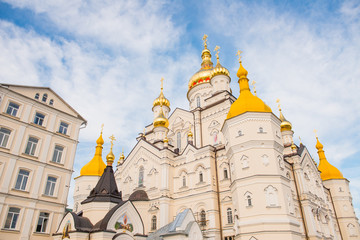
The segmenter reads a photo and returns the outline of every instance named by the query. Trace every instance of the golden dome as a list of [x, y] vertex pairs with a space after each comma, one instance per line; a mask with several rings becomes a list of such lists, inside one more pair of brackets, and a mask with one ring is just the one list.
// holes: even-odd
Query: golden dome
[[229, 112], [227, 116], [227, 119], [234, 117], [246, 112], [272, 112], [271, 108], [264, 103], [261, 99], [256, 96], [253, 95], [250, 91], [247, 75], [248, 72], [246, 70], [242, 65], [241, 60], [240, 62], [240, 66], [237, 75], [239, 78], [240, 94], [238, 98], [231, 106]]
[[84, 166], [82, 168], [80, 171], [80, 176], [100, 176], [103, 174], [104, 170], [106, 167], [105, 163], [103, 161], [102, 156], [102, 152], [104, 141], [102, 137], [102, 132], [96, 142], [97, 144], [94, 157], [93, 157], [91, 161], [89, 162]]
[[106, 157], [107, 161], [107, 165], [110, 166], [113, 164], [115, 157], [112, 151], [112, 148], [109, 153], [108, 153]]
[[210, 51], [207, 47], [207, 43], [206, 40], [207, 36], [205, 35], [203, 39], [204, 39], [204, 50], [203, 50], [201, 55], [202, 61], [200, 70], [197, 72], [190, 78], [189, 83], [189, 90], [190, 90], [195, 86], [199, 84], [206, 83], [210, 81], [210, 77], [212, 73], [213, 68], [213, 64], [211, 60], [211, 55]]
[[158, 98], [155, 99], [153, 103], [153, 107], [158, 106], [166, 106], [170, 108], [170, 103], [168, 99], [166, 98], [165, 97], [163, 93], [163, 77], [161, 80], [161, 92]]
[[282, 132], [285, 131], [291, 131], [292, 129], [292, 124], [288, 121], [286, 120], [281, 111], [281, 108], [279, 108], [280, 115], [279, 117], [281, 121], [280, 128], [281, 126], [281, 130]]
[[163, 127], [167, 128], [169, 126], [169, 122], [167, 118], [164, 115], [162, 108], [162, 107], [161, 105], [160, 111], [158, 115], [155, 119], [153, 123], [154, 128], [159, 127]]
[[118, 163], [118, 165], [120, 165], [124, 163], [125, 156], [124, 155], [124, 151], [122, 151], [122, 153], [119, 158]]
[[340, 179], [344, 179], [344, 178], [341, 172], [334, 166], [329, 163], [326, 158], [323, 148], [323, 146], [318, 139], [318, 137], [316, 137], [317, 141], [316, 148], [317, 148], [320, 162], [319, 163], [318, 169], [321, 173], [320, 174], [321, 179], [323, 180]]
[[217, 51], [216, 55], [217, 61], [217, 65], [216, 63], [215, 69], [214, 67], [211, 73], [210, 78], [210, 79], [214, 77], [214, 76], [221, 75], [225, 75], [229, 77], [230, 77], [230, 73], [229, 73], [228, 69], [227, 69], [220, 64], [219, 57], [219, 51], [220, 47], [218, 46], [217, 45], [214, 51]]

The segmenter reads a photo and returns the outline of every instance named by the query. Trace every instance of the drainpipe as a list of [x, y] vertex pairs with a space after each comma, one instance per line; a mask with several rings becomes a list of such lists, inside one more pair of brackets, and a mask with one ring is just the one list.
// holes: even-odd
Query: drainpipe
[[223, 230], [222, 225], [221, 208], [220, 199], [219, 182], [218, 172], [217, 155], [217, 150], [215, 147], [215, 165], [216, 177], [217, 193], [218, 204], [219, 212], [219, 216], [220, 232], [220, 239], [223, 239]]

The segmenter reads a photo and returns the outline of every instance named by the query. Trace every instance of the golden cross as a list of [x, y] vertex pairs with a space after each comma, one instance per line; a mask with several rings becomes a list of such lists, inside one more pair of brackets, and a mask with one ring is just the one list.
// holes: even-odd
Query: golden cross
[[163, 84], [164, 78], [162, 76], [161, 81], [161, 92], [163, 89]]
[[203, 38], [202, 39], [204, 42], [204, 47], [207, 48], [207, 41], [208, 35], [204, 34]]
[[116, 141], [115, 137], [113, 136], [115, 135], [112, 135], [108, 138], [111, 139], [111, 150], [113, 147], [113, 141]]
[[302, 144], [302, 141], [300, 136], [299, 135], [300, 144]]
[[217, 60], [219, 57], [219, 51], [220, 47], [218, 46], [216, 46], [214, 50], [216, 53]]
[[278, 104], [278, 108], [280, 112], [281, 110], [280, 103], [280, 99], [277, 99], [276, 101]]
[[238, 50], [236, 56], [238, 56], [239, 62], [241, 62], [241, 55], [242, 51]]
[[315, 133], [316, 138], [318, 138], [317, 134], [317, 130], [315, 128], [313, 132]]
[[101, 133], [102, 135], [103, 131], [104, 124], [101, 124]]

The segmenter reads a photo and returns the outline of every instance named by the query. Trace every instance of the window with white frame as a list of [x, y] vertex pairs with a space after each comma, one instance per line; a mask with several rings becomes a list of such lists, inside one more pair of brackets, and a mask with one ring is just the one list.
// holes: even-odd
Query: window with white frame
[[247, 207], [249, 207], [253, 206], [252, 199], [252, 193], [248, 192], [246, 192], [245, 195], [245, 203]]
[[231, 208], [227, 208], [227, 220], [228, 224], [232, 224], [233, 223], [232, 210]]
[[15, 207], [10, 207], [8, 213], [7, 217], [5, 222], [4, 229], [9, 229], [13, 230], [16, 229], [17, 220], [18, 220], [20, 212], [20, 209]]
[[157, 223], [157, 217], [155, 216], [153, 216], [151, 220], [151, 230], [156, 230], [157, 226], [156, 227]]
[[19, 109], [19, 105], [15, 103], [11, 102], [10, 102], [7, 109], [6, 113], [8, 114], [16, 117], [17, 115], [17, 113]]
[[34, 98], [37, 100], [39, 99], [39, 93], [36, 93]]
[[10, 136], [11, 131], [9, 129], [1, 127], [0, 130], [0, 146], [2, 147], [6, 147]]
[[34, 123], [41, 126], [43, 125], [45, 117], [45, 115], [40, 113], [36, 112], [34, 120]]
[[181, 134], [179, 131], [177, 134], [177, 147], [180, 151], [181, 147]]
[[36, 148], [39, 140], [38, 139], [33, 137], [29, 137], [27, 145], [25, 151], [26, 154], [34, 156], [35, 154]]
[[224, 179], [228, 179], [228, 172], [227, 168], [224, 168]]
[[46, 232], [47, 225], [49, 218], [49, 213], [45, 212], [40, 212], [39, 218], [38, 221], [36, 228], [36, 232], [40, 232], [42, 233]]
[[49, 196], [53, 196], [54, 194], [54, 192], [56, 184], [57, 178], [49, 176], [48, 176], [47, 180], [44, 194]]
[[49, 102], [49, 105], [53, 105], [54, 101], [52, 98]]
[[206, 226], [206, 214], [205, 210], [202, 210], [200, 213], [200, 226]]
[[203, 173], [201, 171], [199, 174], [199, 182], [203, 182]]
[[69, 124], [65, 123], [66, 122], [61, 122], [59, 128], [59, 133], [61, 133], [65, 135], [67, 134], [67, 132]]
[[20, 190], [21, 190], [25, 191], [26, 187], [30, 172], [26, 170], [22, 169], [20, 169], [18, 175], [17, 180], [15, 184], [15, 189]]
[[198, 95], [196, 99], [197, 103], [197, 107], [200, 107], [201, 105], [200, 101], [200, 97]]
[[144, 182], [144, 168], [142, 165], [139, 169], [139, 173], [138, 186], [141, 187], [143, 186]]
[[43, 93], [42, 101], [45, 102], [47, 101], [48, 94], [47, 96], [46, 92], [44, 95]]
[[61, 162], [62, 155], [64, 150], [64, 147], [57, 145], [55, 145], [54, 151], [52, 159], [52, 162], [59, 163]]

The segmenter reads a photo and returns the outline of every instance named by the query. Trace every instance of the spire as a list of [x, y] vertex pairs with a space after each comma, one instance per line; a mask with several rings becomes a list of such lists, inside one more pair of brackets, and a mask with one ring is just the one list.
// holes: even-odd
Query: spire
[[278, 107], [280, 114], [279, 118], [281, 121], [280, 128], [281, 126], [281, 132], [286, 131], [291, 131], [292, 129], [292, 125], [289, 121], [285, 119], [284, 115], [282, 113], [280, 105], [280, 99], [277, 99], [276, 102], [278, 103]]
[[96, 142], [97, 144], [94, 156], [91, 161], [84, 165], [80, 171], [80, 176], [101, 176], [103, 173], [106, 166], [102, 158], [102, 152], [104, 141], [102, 137], [104, 123], [101, 126], [101, 132], [99, 137]]
[[111, 141], [111, 146], [110, 151], [106, 157], [107, 161], [107, 166], [112, 166], [112, 165], [114, 161], [115, 157], [112, 151], [113, 147], [113, 141], [115, 141], [116, 140], [114, 136], [115, 135], [111, 135], [109, 138]]
[[213, 68], [213, 63], [211, 61], [211, 55], [210, 51], [207, 47], [207, 39], [208, 37], [205, 33], [203, 37], [204, 38], [202, 38], [204, 42], [204, 49], [201, 56], [202, 60], [201, 69], [209, 69]]
[[168, 106], [166, 107], [170, 108], [170, 103], [168, 99], [166, 98], [165, 97], [163, 93], [163, 84], [164, 78], [161, 78], [161, 91], [158, 98], [155, 99], [153, 103], [153, 109], [156, 106], [162, 105], [164, 106]]
[[239, 81], [238, 81], [240, 89], [240, 95], [238, 99], [231, 105], [229, 112], [227, 116], [227, 119], [237, 116], [246, 112], [272, 112], [270, 107], [265, 104], [261, 99], [256, 96], [253, 95], [250, 90], [247, 76], [248, 72], [247, 71], [242, 65], [241, 56], [240, 57], [241, 51], [238, 51], [237, 54], [239, 57], [239, 61], [240, 65], [237, 74]]
[[321, 173], [320, 172], [320, 176], [324, 182], [326, 180], [337, 179], [344, 179], [344, 178], [341, 172], [334, 166], [330, 164], [327, 160], [323, 149], [323, 145], [320, 142], [317, 136], [316, 135], [317, 144], [316, 142], [316, 147], [318, 151], [319, 160], [319, 164], [318, 169]]

